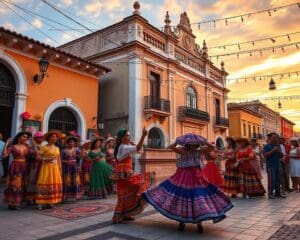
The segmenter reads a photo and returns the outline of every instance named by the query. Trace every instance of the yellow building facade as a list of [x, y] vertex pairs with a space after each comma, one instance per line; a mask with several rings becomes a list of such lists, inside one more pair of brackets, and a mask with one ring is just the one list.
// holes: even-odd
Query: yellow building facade
[[229, 130], [229, 136], [233, 137], [234, 138], [242, 137], [250, 139], [253, 138], [261, 138], [262, 136], [262, 130], [261, 128], [263, 116], [259, 114], [246, 108], [240, 106], [236, 106], [233, 104], [228, 104], [228, 108]]

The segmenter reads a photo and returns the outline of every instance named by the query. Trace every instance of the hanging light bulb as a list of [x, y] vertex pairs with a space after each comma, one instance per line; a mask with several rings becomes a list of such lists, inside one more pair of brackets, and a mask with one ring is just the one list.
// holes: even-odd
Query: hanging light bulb
[[213, 24], [214, 22], [214, 28], [216, 28], [216, 21], [214, 19]]
[[226, 17], [225, 22], [226, 26], [228, 26], [228, 21]]
[[271, 13], [270, 9], [268, 12], [269, 16], [272, 16]]
[[241, 17], [242, 24], [244, 21], [244, 20], [242, 16]]
[[198, 28], [200, 31], [201, 25], [200, 27], [200, 23], [198, 23]]
[[269, 90], [275, 90], [276, 88], [276, 84], [274, 80], [273, 79], [272, 77], [269, 83]]
[[281, 109], [282, 107], [282, 103], [281, 105], [280, 99], [278, 103], [278, 108]]

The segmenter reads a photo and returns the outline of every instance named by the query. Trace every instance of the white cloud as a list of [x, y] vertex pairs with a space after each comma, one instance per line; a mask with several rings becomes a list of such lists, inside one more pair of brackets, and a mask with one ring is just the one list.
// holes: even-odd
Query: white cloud
[[33, 26], [35, 26], [35, 27], [40, 29], [41, 27], [42, 29], [43, 24], [41, 20], [39, 19], [34, 19], [33, 23], [32, 21]]
[[67, 5], [65, 6], [69, 6], [73, 4], [74, 3], [73, 0], [62, 0], [62, 4]]

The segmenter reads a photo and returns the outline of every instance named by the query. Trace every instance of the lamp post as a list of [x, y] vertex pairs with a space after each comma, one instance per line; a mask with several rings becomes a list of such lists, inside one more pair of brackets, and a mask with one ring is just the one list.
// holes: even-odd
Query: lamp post
[[39, 66], [40, 74], [35, 74], [33, 78], [33, 81], [38, 84], [40, 84], [43, 80], [45, 78], [46, 74], [49, 64], [48, 60], [46, 58], [42, 57], [39, 62]]
[[104, 129], [104, 120], [102, 114], [99, 115], [101, 116], [99, 116], [97, 125], [100, 136], [101, 134]]

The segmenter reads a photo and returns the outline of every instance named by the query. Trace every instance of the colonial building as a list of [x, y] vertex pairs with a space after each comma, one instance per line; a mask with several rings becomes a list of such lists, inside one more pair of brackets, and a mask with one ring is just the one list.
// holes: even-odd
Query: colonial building
[[235, 106], [238, 106], [246, 108], [261, 115], [263, 117], [260, 129], [261, 131], [262, 137], [265, 137], [268, 133], [272, 132], [276, 132], [277, 134], [281, 135], [281, 117], [279, 113], [275, 111], [270, 108], [265, 104], [264, 104], [259, 101], [248, 101], [250, 102], [234, 103]]
[[260, 114], [250, 109], [245, 107], [240, 104], [237, 104], [229, 103], [228, 106], [229, 129], [229, 135], [234, 138], [243, 137], [250, 139], [253, 138], [261, 138], [262, 136], [262, 128], [261, 128], [263, 120], [263, 116]]
[[293, 126], [296, 124], [286, 118], [281, 116], [281, 133], [282, 137], [285, 137], [283, 138], [288, 139], [294, 136], [294, 133]]
[[35, 131], [40, 130], [45, 132], [52, 129], [58, 129], [64, 132], [77, 131], [85, 140], [87, 133], [87, 129], [92, 129], [96, 128], [97, 122], [97, 110], [99, 77], [110, 70], [108, 68], [73, 55], [17, 33], [0, 27], [0, 131], [4, 134], [5, 138], [15, 135], [18, 131], [25, 130]]
[[152, 25], [141, 15], [139, 2], [135, 2], [133, 14], [117, 23], [63, 45], [59, 48], [74, 54], [78, 55], [90, 61], [103, 64], [113, 70], [104, 76], [101, 86], [99, 104], [101, 113], [104, 119], [105, 131], [114, 134], [118, 128], [125, 127], [129, 129], [134, 140], [141, 135], [141, 130], [144, 125], [149, 131], [147, 142], [149, 148], [164, 148], [178, 136], [190, 132], [194, 132], [206, 137], [211, 141], [215, 141], [222, 148], [228, 124], [226, 102], [228, 90], [225, 81], [227, 74], [224, 68], [224, 62], [218, 69], [209, 59], [208, 52], [205, 40], [202, 47], [195, 43], [196, 37], [193, 33], [187, 13], [181, 13], [179, 25], [172, 31], [170, 16], [166, 12], [164, 29], [160, 30]]
[[124, 127], [130, 130], [133, 141], [137, 141], [141, 135], [141, 131], [144, 125], [149, 133], [146, 142], [145, 150], [142, 156], [136, 156], [135, 171], [146, 170], [157, 171], [157, 176], [160, 181], [171, 174], [176, 167], [176, 156], [170, 151], [164, 149], [179, 136], [185, 133], [192, 132], [197, 133], [215, 142], [219, 147], [223, 148], [228, 124], [226, 102], [228, 90], [226, 86], [226, 79], [227, 73], [224, 68], [224, 63], [218, 68], [209, 60], [208, 51], [205, 40], [201, 48], [196, 42], [196, 37], [193, 33], [187, 13], [181, 13], [180, 21], [176, 28], [172, 30], [170, 17], [167, 11], [165, 18], [165, 24], [162, 30], [153, 26], [140, 14], [140, 4], [135, 1], [133, 14], [117, 23], [68, 43], [59, 48], [94, 62], [103, 64], [113, 70], [109, 74], [105, 75], [101, 84], [99, 103], [101, 115], [104, 119], [104, 128], [106, 133], [115, 134], [118, 128]]

